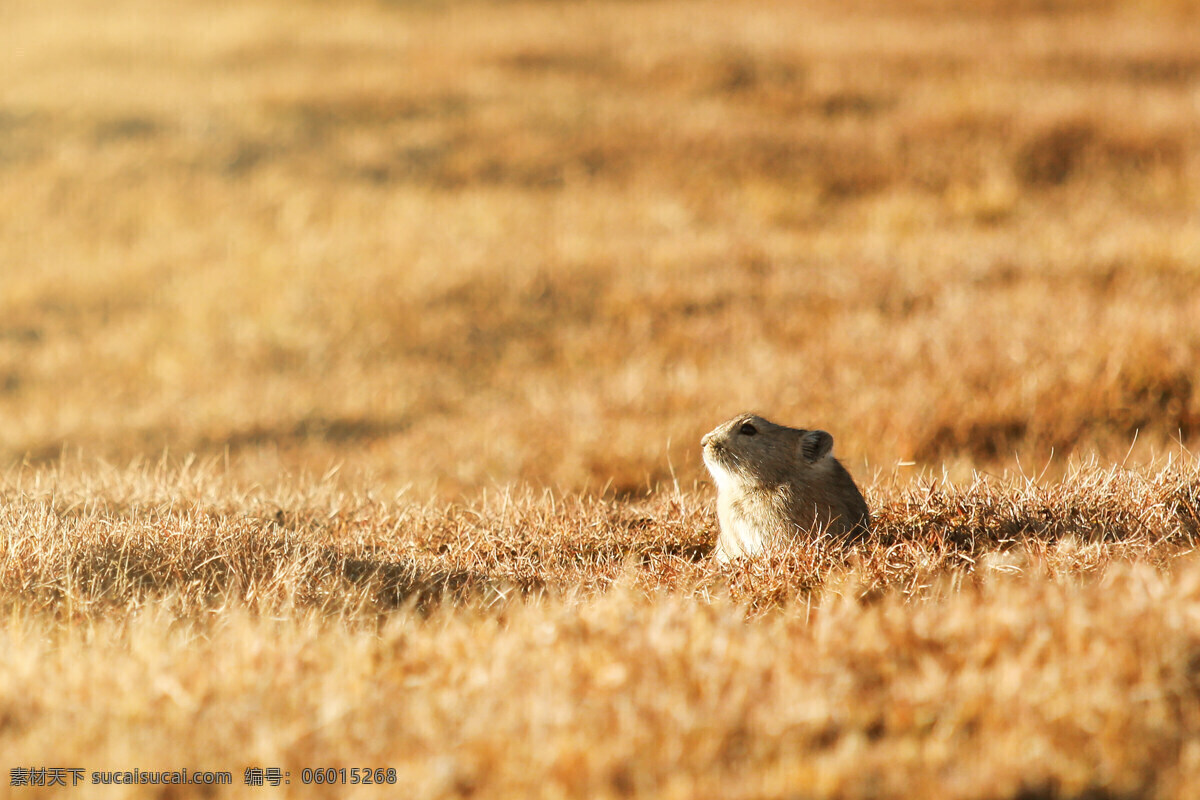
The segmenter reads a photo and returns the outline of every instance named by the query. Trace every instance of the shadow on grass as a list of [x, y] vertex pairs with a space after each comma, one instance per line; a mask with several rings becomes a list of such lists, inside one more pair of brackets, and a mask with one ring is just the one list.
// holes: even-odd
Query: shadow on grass
[[[412, 427], [414, 420], [407, 416], [381, 419], [315, 416], [301, 419], [295, 422], [276, 426], [256, 425], [223, 433], [206, 434], [197, 438], [174, 438], [166, 430], [144, 430], [130, 437], [138, 442], [136, 450], [144, 454], [161, 454], [166, 447], [174, 451], [202, 454], [226, 452], [233, 453], [267, 447], [286, 449], [317, 442], [334, 445], [345, 445], [381, 440], [405, 433]], [[24, 452], [24, 463], [34, 466], [50, 464], [64, 458], [74, 448], [71, 443], [60, 440], [46, 443]]]
[[501, 576], [471, 569], [444, 569], [384, 553], [349, 551], [310, 540], [286, 530], [265, 530], [247, 527], [232, 531], [184, 532], [159, 538], [150, 536], [106, 537], [75, 542], [68, 547], [27, 553], [18, 568], [10, 568], [0, 575], [0, 607], [31, 606], [54, 612], [88, 609], [92, 611], [117, 610], [163, 600], [170, 605], [193, 610], [242, 606], [267, 613], [289, 608], [308, 609], [330, 614], [382, 612], [408, 607], [424, 614], [444, 605], [488, 605], [512, 597], [524, 597], [545, 589], [545, 582], [537, 575]]
[[366, 593], [375, 608], [382, 611], [409, 606], [421, 613], [427, 613], [443, 605], [490, 604], [514, 596], [528, 596], [544, 589], [545, 582], [536, 578], [519, 579], [507, 577], [501, 578], [477, 570], [427, 568], [408, 560], [350, 556], [329, 547], [325, 554], [335, 574], [343, 581]]

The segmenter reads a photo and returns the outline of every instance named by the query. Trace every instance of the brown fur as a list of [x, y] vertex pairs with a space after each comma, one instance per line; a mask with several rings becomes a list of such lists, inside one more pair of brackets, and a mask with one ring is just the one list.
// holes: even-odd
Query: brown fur
[[832, 456], [832, 438], [828, 433], [780, 426], [754, 414], [741, 414], [726, 421], [702, 438], [704, 460], [718, 487], [718, 513], [721, 529], [716, 551], [717, 560], [725, 561], [762, 552], [767, 543], [781, 536], [795, 536], [803, 532], [821, 532], [843, 539], [864, 535], [869, 530], [869, 512], [864, 499], [847, 470]]

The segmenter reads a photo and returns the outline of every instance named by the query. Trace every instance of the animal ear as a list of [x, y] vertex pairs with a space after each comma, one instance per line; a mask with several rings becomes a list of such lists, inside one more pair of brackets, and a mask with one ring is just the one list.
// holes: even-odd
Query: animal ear
[[806, 431], [801, 437], [799, 445], [799, 452], [802, 457], [809, 462], [815, 462], [829, 453], [832, 449], [833, 439], [829, 433], [821, 430]]

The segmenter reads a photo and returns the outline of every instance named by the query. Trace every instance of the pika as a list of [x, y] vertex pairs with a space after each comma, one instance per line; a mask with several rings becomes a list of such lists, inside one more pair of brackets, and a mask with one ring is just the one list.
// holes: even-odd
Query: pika
[[776, 424], [754, 414], [741, 414], [719, 425], [701, 439], [704, 462], [717, 487], [720, 530], [715, 556], [722, 563], [761, 552], [772, 539], [818, 529], [840, 539], [856, 538], [868, 533], [870, 510], [850, 474], [831, 453], [834, 438], [826, 431], [797, 429]]

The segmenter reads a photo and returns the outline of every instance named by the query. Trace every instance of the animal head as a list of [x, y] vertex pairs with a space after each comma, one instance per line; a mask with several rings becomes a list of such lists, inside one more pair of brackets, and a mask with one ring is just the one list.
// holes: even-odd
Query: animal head
[[833, 437], [825, 431], [798, 429], [776, 424], [754, 414], [747, 413], [732, 417], [701, 438], [704, 461], [719, 490], [736, 487], [772, 486], [795, 480], [804, 471], [815, 467], [831, 453]]

